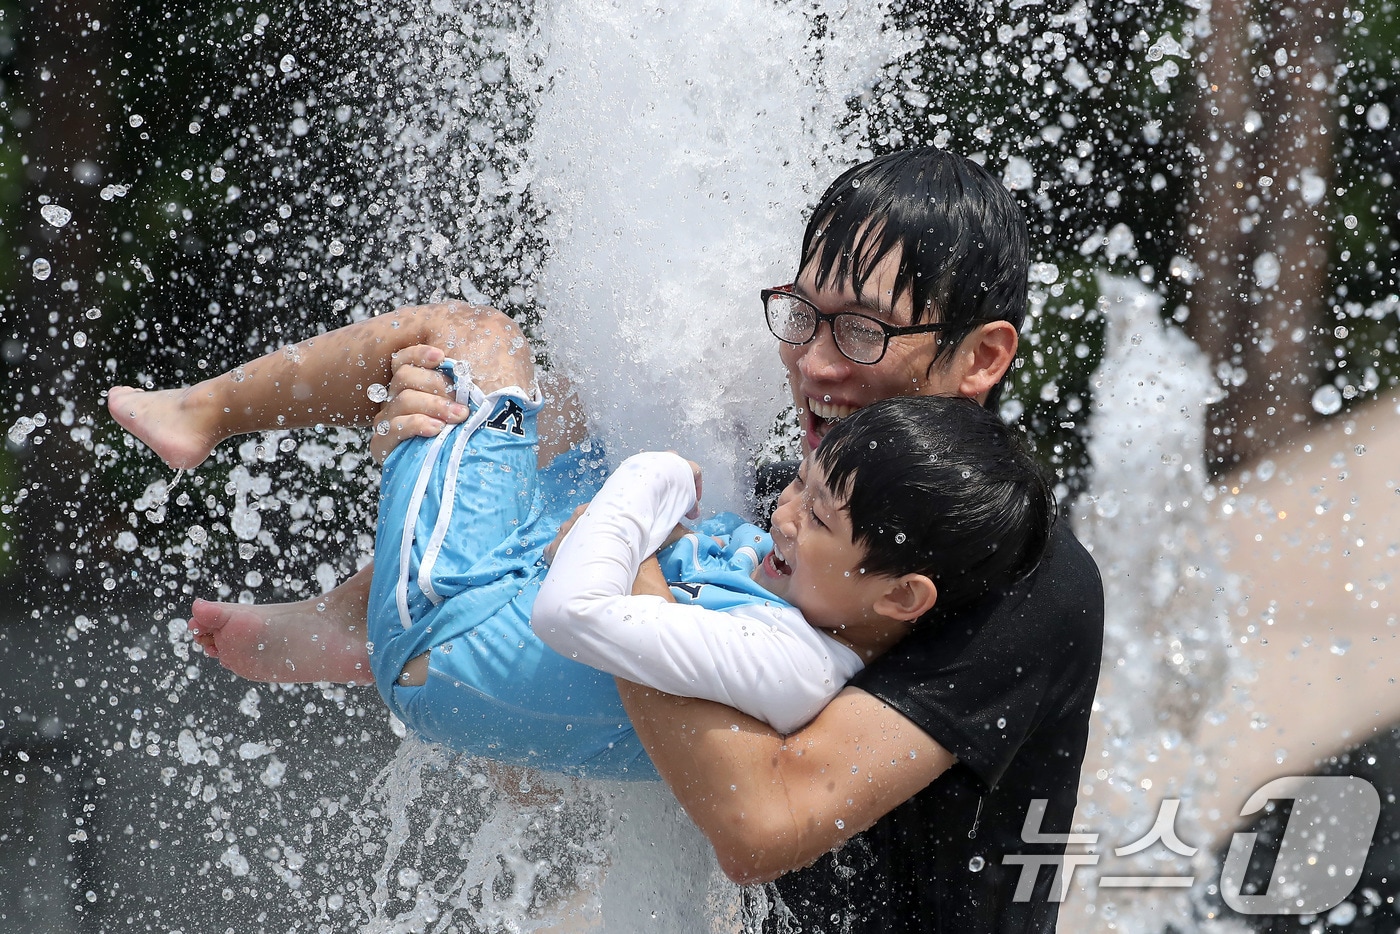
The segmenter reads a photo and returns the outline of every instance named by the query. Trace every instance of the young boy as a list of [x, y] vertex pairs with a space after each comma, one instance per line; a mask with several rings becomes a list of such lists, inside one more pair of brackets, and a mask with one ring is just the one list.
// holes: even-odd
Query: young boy
[[[642, 562], [668, 541], [682, 516], [697, 515], [699, 470], [673, 454], [645, 454], [629, 460], [597, 490], [598, 470], [577, 450], [539, 467], [537, 422], [544, 404], [534, 380], [530, 349], [512, 321], [489, 309], [458, 309], [448, 323], [415, 321], [413, 311], [371, 319], [280, 351], [189, 389], [152, 393], [114, 388], [108, 403], [118, 421], [175, 467], [195, 466], [225, 437], [245, 431], [326, 421], [355, 423], [373, 415], [366, 388], [386, 378], [392, 351], [422, 341], [425, 324], [453, 354], [457, 401], [472, 413], [465, 422], [435, 437], [399, 445], [384, 464], [365, 654], [377, 687], [392, 712], [425, 737], [511, 764], [617, 778], [655, 778], [606, 672], [676, 693], [726, 703], [790, 732], [815, 715], [855, 672], [921, 621], [979, 598], [1031, 571], [1048, 537], [1052, 504], [1048, 486], [1008, 430], [978, 406], [964, 399], [904, 398], [873, 405], [834, 427], [778, 503], [771, 536], [732, 517], [716, 517], [659, 554], [674, 600], [630, 594]], [[288, 641], [286, 664], [326, 665], [326, 653], [342, 652], [358, 672], [357, 647], [316, 644]], [[543, 554], [572, 509], [598, 492], [560, 545], [546, 580]], [[228, 630], [212, 626], [195, 637], [214, 656], [226, 655]]]

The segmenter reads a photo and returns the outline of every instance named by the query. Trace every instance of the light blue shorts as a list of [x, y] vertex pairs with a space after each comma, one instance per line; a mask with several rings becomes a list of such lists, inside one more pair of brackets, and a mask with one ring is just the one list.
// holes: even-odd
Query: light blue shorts
[[[558, 457], [543, 471], [536, 470], [538, 400], [512, 388], [485, 397], [467, 381], [458, 385], [458, 399], [471, 407], [472, 417], [432, 439], [414, 439], [398, 445], [384, 464], [369, 611], [370, 660], [375, 682], [387, 705], [407, 726], [429, 739], [509, 764], [605, 778], [655, 780], [658, 776], [624, 713], [613, 677], [561, 656], [540, 642], [529, 625], [530, 611], [546, 570], [541, 553], [574, 508], [594, 496], [608, 473], [602, 452], [587, 444]], [[396, 683], [405, 663], [430, 652], [427, 684], [411, 687]]]

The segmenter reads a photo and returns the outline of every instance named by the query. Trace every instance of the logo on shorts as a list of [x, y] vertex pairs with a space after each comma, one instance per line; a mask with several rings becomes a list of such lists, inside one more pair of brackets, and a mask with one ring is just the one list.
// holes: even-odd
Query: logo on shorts
[[485, 427], [498, 431], [505, 432], [520, 437], [524, 437], [524, 410], [515, 400], [506, 398], [503, 407], [485, 423]]

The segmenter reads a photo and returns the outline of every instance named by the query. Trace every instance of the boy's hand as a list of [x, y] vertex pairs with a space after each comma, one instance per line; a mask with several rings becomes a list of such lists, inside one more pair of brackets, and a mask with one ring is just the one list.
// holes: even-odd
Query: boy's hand
[[401, 441], [415, 437], [434, 437], [448, 425], [464, 421], [469, 413], [466, 407], [456, 402], [447, 375], [436, 369], [446, 357], [440, 348], [427, 345], [415, 345], [400, 351], [392, 356], [393, 375], [389, 387], [389, 397], [376, 418], [369, 449], [376, 462], [382, 464], [389, 454]]
[[559, 548], [564, 539], [586, 510], [589, 504], [585, 503], [576, 507], [569, 519], [562, 524], [555, 537], [544, 549], [544, 558], [547, 564], [552, 564]]

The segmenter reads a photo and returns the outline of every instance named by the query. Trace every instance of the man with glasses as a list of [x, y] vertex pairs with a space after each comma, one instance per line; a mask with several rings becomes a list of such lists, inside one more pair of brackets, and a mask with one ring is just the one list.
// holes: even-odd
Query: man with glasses
[[[1092, 560], [1061, 522], [1046, 557], [1032, 578], [969, 609], [920, 627], [873, 661], [809, 725], [786, 737], [726, 706], [663, 694], [619, 680], [624, 705], [659, 772], [713, 846], [725, 873], [740, 883], [775, 880], [783, 903], [768, 919], [779, 928], [794, 918], [802, 931], [1050, 931], [1055, 927], [1061, 857], [1069, 830], [1097, 678], [1103, 626], [1102, 588]], [[1026, 306], [1029, 241], [1022, 212], [1000, 183], [976, 163], [929, 147], [896, 153], [854, 167], [835, 181], [816, 208], [804, 236], [795, 282], [762, 292], [767, 323], [779, 342], [807, 450], [813, 450], [834, 422], [877, 400], [904, 395], [961, 395], [995, 407], [1015, 355]], [[462, 417], [450, 411], [437, 348], [415, 347], [398, 354], [392, 395], [372, 444], [380, 458], [402, 438], [434, 434]], [[364, 616], [353, 578], [318, 603], [320, 615]], [[671, 593], [653, 560], [638, 577], [637, 590], [668, 598]]]
[[[1065, 524], [1060, 522], [1049, 553], [1032, 579], [969, 610], [917, 629], [866, 668], [810, 725], [785, 738], [720, 706], [674, 698], [622, 683], [623, 703], [660, 773], [715, 848], [725, 872], [740, 882], [775, 880], [784, 905], [769, 922], [780, 928], [789, 911], [806, 931], [1050, 931], [1055, 925], [1059, 896], [1057, 867], [1071, 823], [1102, 647], [1103, 599], [1097, 568]], [[762, 292], [769, 327], [777, 338], [807, 447], [813, 450], [834, 422], [879, 399], [900, 395], [962, 395], [995, 407], [1013, 360], [1025, 312], [1029, 247], [1024, 217], [1004, 187], [979, 165], [936, 148], [898, 152], [852, 168], [828, 188], [807, 226], [795, 283]]]

